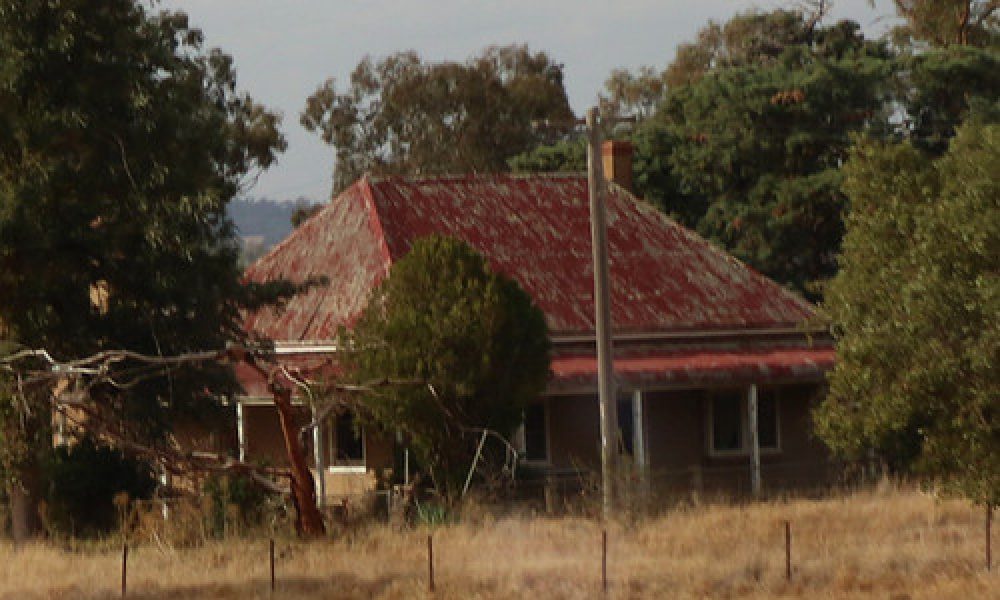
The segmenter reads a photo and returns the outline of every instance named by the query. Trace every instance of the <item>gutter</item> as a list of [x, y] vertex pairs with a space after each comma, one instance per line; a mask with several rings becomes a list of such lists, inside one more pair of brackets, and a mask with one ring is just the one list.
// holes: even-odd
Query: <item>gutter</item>
[[[778, 337], [812, 335], [829, 335], [828, 328], [812, 326], [808, 327], [761, 328], [751, 329], [729, 329], [647, 332], [621, 332], [613, 335], [613, 341], [620, 342], [667, 341], [742, 338]], [[282, 355], [334, 354], [344, 350], [336, 342], [330, 341], [309, 342], [305, 341], [277, 341], [274, 345], [274, 354]], [[549, 338], [554, 345], [566, 345], [596, 342], [596, 336], [592, 333], [577, 334], [569, 333], [552, 333]]]
[[[787, 327], [783, 328], [733, 329], [676, 331], [648, 332], [630, 332], [613, 334], [613, 340], [625, 342], [654, 341], [663, 341], [697, 339], [741, 338], [756, 337], [777, 337], [795, 335], [824, 335], [829, 334], [829, 329], [821, 327]], [[596, 338], [594, 334], [562, 334], [556, 333], [549, 336], [553, 344], [569, 344], [595, 342]]]
[[274, 344], [274, 354], [279, 355], [312, 354], [328, 354], [340, 352], [341, 348], [338, 344], [331, 342], [318, 343], [281, 341]]

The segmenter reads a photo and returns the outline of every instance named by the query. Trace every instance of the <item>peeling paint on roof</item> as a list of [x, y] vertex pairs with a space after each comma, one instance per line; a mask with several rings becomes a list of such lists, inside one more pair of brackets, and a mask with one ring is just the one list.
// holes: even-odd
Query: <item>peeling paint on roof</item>
[[[643, 354], [628, 354], [614, 359], [614, 372], [619, 383], [634, 388], [681, 385], [715, 385], [783, 381], [819, 381], [834, 364], [835, 350], [829, 346], [807, 348], [802, 346], [721, 348], [714, 345], [700, 348], [664, 349]], [[597, 387], [597, 362], [593, 354], [554, 357], [551, 367], [553, 387]]]
[[[325, 274], [332, 283], [291, 300], [282, 313], [268, 309], [249, 316], [245, 324], [251, 330], [276, 340], [319, 341], [333, 339], [338, 325], [352, 323], [362, 311], [373, 288], [417, 238], [436, 232], [465, 240], [486, 256], [494, 268], [517, 280], [543, 309], [552, 332], [577, 333], [593, 332], [593, 287], [587, 181], [582, 175], [499, 175], [421, 178], [394, 177], [361, 179], [247, 270], [249, 280], [262, 281], [282, 277], [298, 280]], [[756, 272], [614, 184], [608, 194], [608, 229], [613, 327], [616, 332], [639, 332], [786, 327], [800, 324], [814, 313], [811, 304]]]
[[248, 280], [261, 282], [284, 278], [298, 282], [317, 276], [327, 276], [330, 282], [328, 286], [315, 288], [294, 298], [281, 311], [268, 308], [249, 315], [244, 323], [247, 330], [281, 341], [307, 341], [333, 338], [339, 325], [351, 323], [366, 305], [370, 291], [388, 272], [391, 262], [383, 239], [377, 213], [362, 180], [347, 190], [316, 216], [303, 223], [282, 242], [251, 266], [245, 274]]

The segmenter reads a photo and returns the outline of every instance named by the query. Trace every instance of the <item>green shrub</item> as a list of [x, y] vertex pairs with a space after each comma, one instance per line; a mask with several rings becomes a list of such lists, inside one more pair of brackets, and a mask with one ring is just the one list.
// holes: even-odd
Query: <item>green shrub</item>
[[241, 475], [213, 475], [206, 480], [203, 490], [207, 501], [208, 509], [206, 516], [208, 528], [212, 535], [219, 537], [247, 528], [261, 525], [269, 514], [270, 496], [267, 491], [257, 484], [249, 477]]
[[79, 536], [93, 536], [112, 531], [118, 524], [119, 512], [114, 500], [116, 496], [125, 495], [132, 499], [149, 499], [157, 483], [148, 463], [127, 457], [119, 451], [100, 444], [88, 437], [74, 445], [56, 447], [51, 460], [46, 466], [45, 473], [48, 486], [46, 497], [47, 511], [46, 517], [50, 528], [58, 532]]
[[453, 516], [446, 505], [435, 502], [425, 502], [416, 505], [416, 522], [421, 525], [434, 526], [444, 525], [454, 520]]

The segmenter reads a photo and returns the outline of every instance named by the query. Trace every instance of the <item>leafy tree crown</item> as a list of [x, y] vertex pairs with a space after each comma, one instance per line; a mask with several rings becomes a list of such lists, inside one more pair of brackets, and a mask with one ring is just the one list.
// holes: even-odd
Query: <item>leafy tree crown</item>
[[492, 271], [485, 259], [467, 244], [455, 239], [435, 235], [415, 241], [409, 253], [394, 264], [387, 278], [374, 291], [368, 306], [351, 332], [344, 331], [345, 343], [352, 349], [344, 359], [348, 372], [359, 381], [394, 379], [401, 382], [369, 396], [364, 402], [370, 421], [389, 431], [400, 431], [407, 435], [412, 448], [444, 494], [453, 494], [470, 463], [478, 428], [487, 428], [508, 436], [520, 422], [524, 405], [543, 391], [548, 377], [550, 349], [544, 315], [515, 281]]

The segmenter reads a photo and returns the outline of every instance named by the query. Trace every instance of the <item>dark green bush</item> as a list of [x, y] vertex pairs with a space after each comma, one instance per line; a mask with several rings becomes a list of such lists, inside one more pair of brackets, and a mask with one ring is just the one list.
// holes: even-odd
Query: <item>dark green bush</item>
[[227, 533], [261, 525], [268, 514], [269, 493], [249, 477], [241, 475], [215, 475], [208, 478], [204, 485], [204, 492], [208, 502], [208, 529], [215, 536], [224, 537]]
[[149, 499], [157, 484], [149, 464], [126, 456], [121, 452], [87, 438], [74, 445], [57, 447], [46, 469], [47, 489], [47, 520], [50, 528], [56, 531], [77, 536], [92, 536], [112, 531], [118, 524], [119, 511], [114, 500], [116, 495], [127, 494], [130, 499]]

